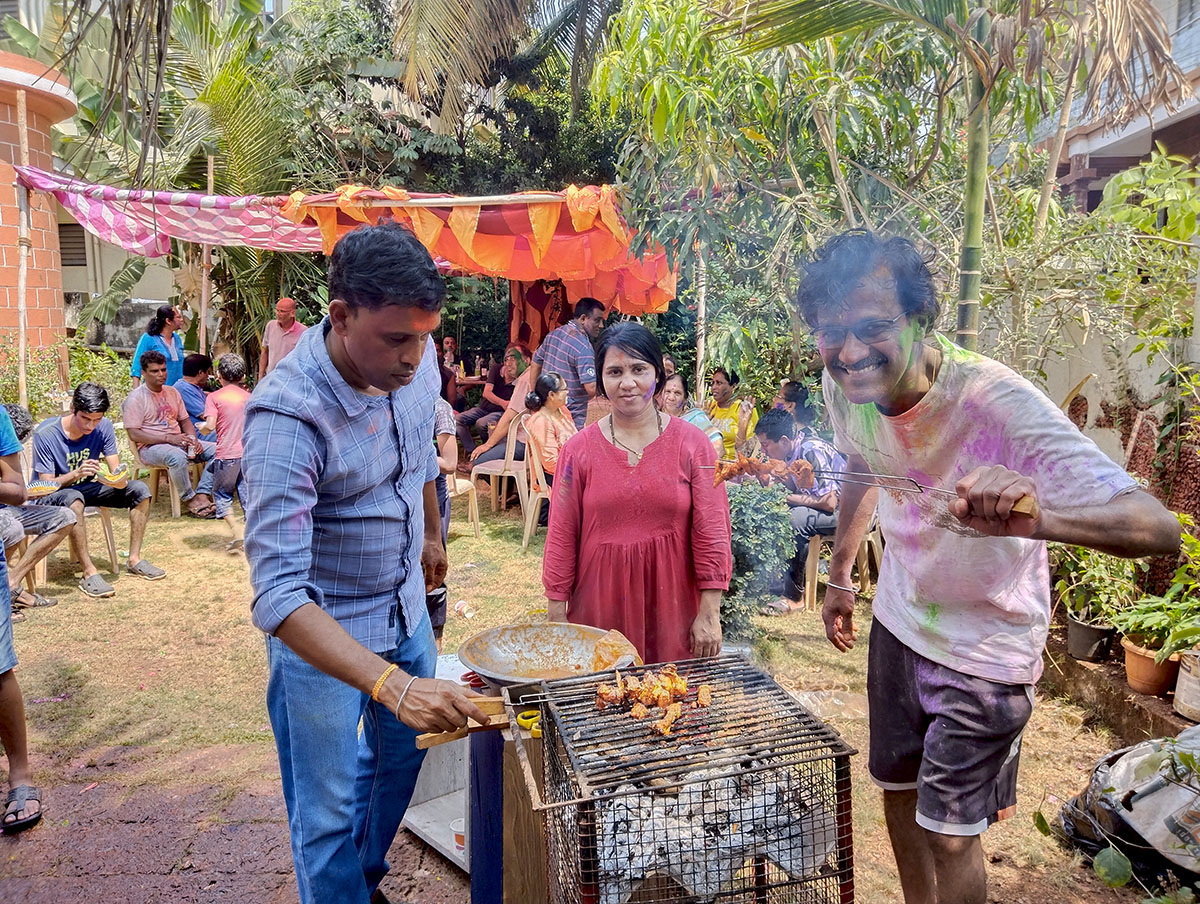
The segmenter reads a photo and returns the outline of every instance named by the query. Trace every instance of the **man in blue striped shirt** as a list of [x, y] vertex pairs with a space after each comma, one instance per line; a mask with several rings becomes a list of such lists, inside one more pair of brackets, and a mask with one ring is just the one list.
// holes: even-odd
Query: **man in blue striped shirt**
[[432, 442], [434, 403], [440, 388], [436, 354], [429, 336], [439, 324], [444, 285], [428, 253], [410, 231], [394, 224], [357, 229], [338, 242], [329, 261], [329, 313], [259, 385], [246, 409], [243, 464], [247, 493], [246, 551], [254, 587], [253, 620], [268, 636], [268, 709], [277, 744], [301, 902], [369, 902], [388, 868], [385, 858], [412, 794], [424, 753], [415, 748], [415, 732], [451, 730], [486, 717], [457, 684], [433, 679], [436, 650], [425, 601], [426, 590], [440, 585], [447, 570], [435, 484], [438, 468]]
[[588, 403], [596, 394], [596, 372], [592, 342], [600, 336], [605, 316], [604, 305], [596, 299], [585, 297], [575, 304], [572, 321], [547, 335], [535, 353], [530, 368], [529, 386], [533, 387], [542, 371], [559, 373], [566, 382], [568, 391], [567, 406], [578, 429], [582, 429], [586, 421]]

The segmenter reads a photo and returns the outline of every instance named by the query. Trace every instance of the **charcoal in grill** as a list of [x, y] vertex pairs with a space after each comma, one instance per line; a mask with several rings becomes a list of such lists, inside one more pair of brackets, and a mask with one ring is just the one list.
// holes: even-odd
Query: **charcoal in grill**
[[[668, 738], [656, 735], [622, 708], [595, 709], [595, 690], [601, 681], [613, 681], [612, 673], [542, 683], [544, 792], [551, 900], [558, 904], [596, 904], [770, 901], [780, 904], [846, 904], [854, 899], [848, 758], [855, 753], [838, 735], [760, 670], [736, 656], [678, 663], [689, 682], [689, 701], [700, 682], [713, 686], [712, 706], [687, 709]], [[646, 669], [629, 669], [621, 672], [641, 675]]]

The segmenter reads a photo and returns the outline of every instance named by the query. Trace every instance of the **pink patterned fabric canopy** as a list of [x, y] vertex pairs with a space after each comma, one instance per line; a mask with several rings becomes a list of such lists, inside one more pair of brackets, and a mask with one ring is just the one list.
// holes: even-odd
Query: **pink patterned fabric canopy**
[[286, 252], [322, 252], [322, 235], [316, 224], [298, 224], [281, 215], [280, 210], [287, 197], [242, 196], [212, 196], [189, 192], [122, 189], [78, 181], [61, 174], [17, 166], [18, 178], [27, 188], [49, 193], [88, 230], [103, 240], [146, 257], [160, 257], [169, 253], [171, 239], [221, 246], [247, 246]]

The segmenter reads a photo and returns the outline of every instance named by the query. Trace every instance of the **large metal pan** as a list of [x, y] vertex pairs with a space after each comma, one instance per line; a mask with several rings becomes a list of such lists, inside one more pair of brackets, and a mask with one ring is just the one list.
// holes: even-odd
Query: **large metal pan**
[[[548, 623], [504, 625], [481, 632], [466, 640], [459, 648], [458, 655], [461, 662], [495, 688], [537, 680], [570, 677], [632, 665], [637, 651], [630, 642], [618, 633], [584, 625], [546, 622]], [[602, 637], [607, 641], [597, 650], [597, 643]]]

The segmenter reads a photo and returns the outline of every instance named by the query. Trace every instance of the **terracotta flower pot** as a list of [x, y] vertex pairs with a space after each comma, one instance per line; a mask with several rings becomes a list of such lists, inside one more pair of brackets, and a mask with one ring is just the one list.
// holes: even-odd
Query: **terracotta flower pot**
[[1174, 687], [1179, 668], [1179, 654], [1173, 654], [1161, 664], [1154, 661], [1158, 651], [1142, 647], [1129, 637], [1123, 637], [1121, 643], [1125, 651], [1125, 662], [1128, 684], [1134, 691], [1149, 695], [1163, 696]]

